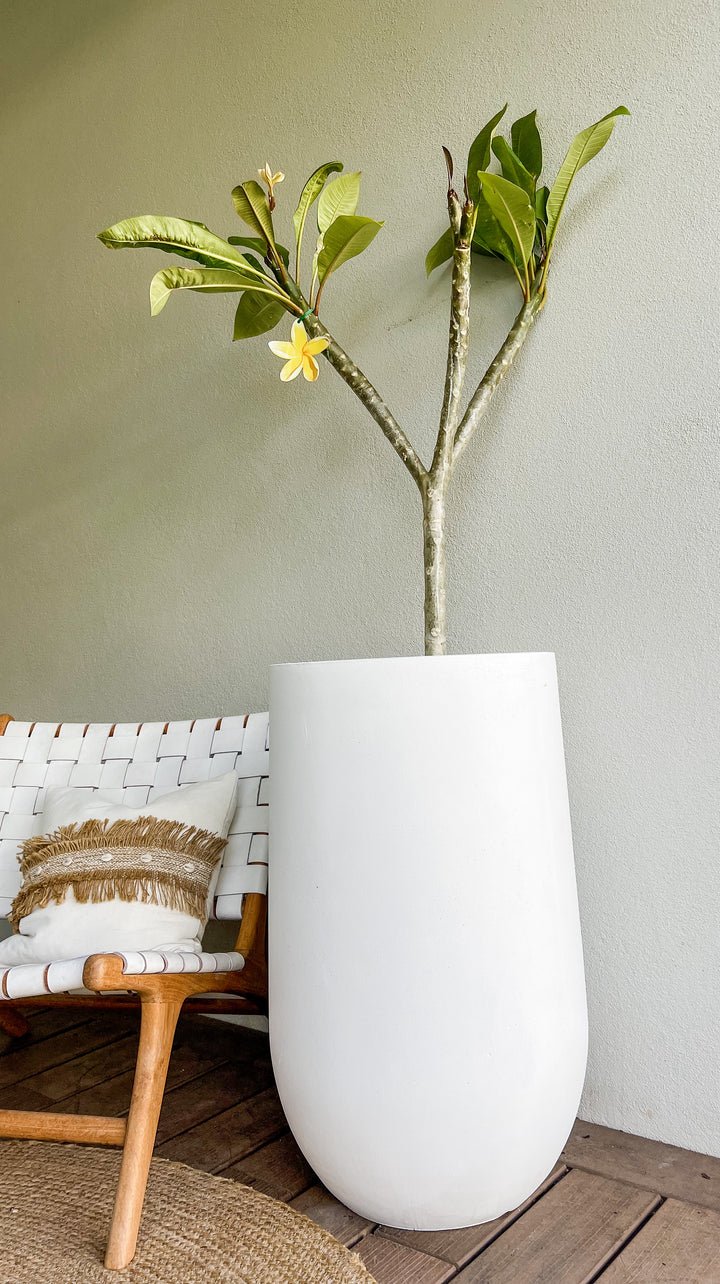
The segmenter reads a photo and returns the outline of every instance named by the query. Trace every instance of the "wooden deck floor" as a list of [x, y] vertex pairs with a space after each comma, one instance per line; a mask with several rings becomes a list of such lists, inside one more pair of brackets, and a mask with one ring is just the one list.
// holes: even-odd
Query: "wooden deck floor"
[[[631, 1284], [720, 1284], [720, 1161], [578, 1121], [556, 1170], [525, 1205], [492, 1223], [453, 1232], [414, 1233], [373, 1225], [341, 1205], [320, 1185], [290, 1136], [274, 1084], [265, 1035], [201, 1017], [186, 1017], [179, 1026], [159, 1132], [157, 1154], [252, 1185], [304, 1212], [358, 1252], [379, 1284], [442, 1284], [453, 1279], [466, 1284]], [[91, 1014], [47, 1008], [32, 1015], [30, 1034], [17, 1041], [0, 1034], [0, 1107], [48, 1109], [97, 1114], [122, 1114], [128, 1105], [136, 1043], [136, 1018], [124, 1013]]]

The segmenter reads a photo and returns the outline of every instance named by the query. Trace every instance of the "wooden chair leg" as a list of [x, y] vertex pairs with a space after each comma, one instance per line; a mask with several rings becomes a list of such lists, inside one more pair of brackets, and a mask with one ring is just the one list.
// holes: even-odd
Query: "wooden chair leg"
[[134, 1255], [151, 1159], [154, 1145], [175, 1029], [184, 996], [162, 999], [149, 995], [142, 995], [140, 1043], [120, 1174], [104, 1267], [111, 1270], [121, 1270], [129, 1264]]
[[28, 1032], [29, 1026], [27, 1020], [19, 1010], [11, 1003], [5, 1000], [0, 1002], [0, 1030], [6, 1033], [12, 1037], [19, 1037], [24, 1035]]

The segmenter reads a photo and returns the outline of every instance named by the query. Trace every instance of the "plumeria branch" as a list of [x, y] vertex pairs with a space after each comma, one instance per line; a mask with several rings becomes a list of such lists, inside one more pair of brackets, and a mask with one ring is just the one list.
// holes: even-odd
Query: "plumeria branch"
[[[173, 290], [240, 294], [232, 337], [242, 340], [273, 330], [285, 311], [294, 317], [290, 341], [272, 341], [269, 348], [285, 362], [280, 377], [285, 383], [302, 375], [313, 383], [320, 373], [316, 357], [324, 350], [325, 357], [371, 415], [416, 483], [422, 500], [423, 524], [425, 651], [429, 656], [446, 653], [445, 529], [447, 491], [454, 469], [501, 383], [522, 348], [545, 303], [549, 260], [558, 226], [574, 177], [607, 143], [617, 117], [629, 113], [620, 106], [576, 135], [551, 187], [538, 186], [542, 167], [542, 146], [534, 111], [511, 124], [511, 143], [493, 134], [507, 109], [503, 108], [482, 128], [469, 149], [462, 199], [453, 188], [453, 159], [446, 148], [449, 226], [425, 257], [427, 274], [452, 259], [451, 301], [445, 383], [438, 433], [429, 469], [381, 396], [317, 316], [326, 282], [334, 272], [369, 246], [383, 223], [356, 214], [361, 174], [344, 174], [341, 161], [322, 164], [306, 181], [293, 217], [296, 251], [294, 280], [289, 269], [289, 251], [276, 241], [273, 219], [275, 188], [285, 177], [267, 164], [257, 173], [268, 193], [253, 179], [240, 184], [231, 193], [236, 212], [253, 234], [222, 239], [202, 224], [172, 217], [148, 215], [123, 220], [98, 235], [108, 248], [149, 246], [196, 262], [193, 268], [175, 266], [155, 274], [150, 291], [152, 315], [161, 311]], [[469, 344], [471, 254], [475, 251], [506, 263], [512, 269], [522, 292], [523, 304], [508, 334], [460, 417]], [[318, 234], [308, 301], [299, 286], [300, 250], [308, 213], [316, 201]], [[500, 163], [501, 174], [489, 169], [493, 153]]]
[[456, 432], [452, 455], [452, 466], [454, 467], [479, 423], [497, 389], [520, 351], [534, 323], [545, 304], [546, 295], [544, 290], [531, 293], [530, 300], [524, 303], [513, 324], [506, 339], [488, 368], [471, 399]]
[[324, 324], [312, 310], [294, 282], [288, 282], [287, 290], [298, 309], [308, 310], [304, 323], [309, 334], [314, 338], [324, 337], [328, 339], [328, 345], [324, 352], [325, 357], [358, 398], [374, 419], [408, 470], [421, 491], [425, 485], [427, 471], [421, 459], [385, 402], [369, 380], [330, 333]]
[[426, 483], [427, 471], [420, 457], [384, 401], [372, 384], [321, 322], [313, 312], [306, 319], [307, 330], [315, 337], [327, 337], [329, 342], [324, 354], [326, 358], [372, 416], [410, 473], [421, 492]]
[[436, 445], [431, 468], [433, 474], [444, 472], [451, 461], [453, 441], [457, 425], [469, 344], [471, 242], [474, 224], [474, 208], [469, 200], [463, 206], [451, 186], [448, 193], [449, 218], [453, 239], [453, 261], [448, 349], [444, 396]]

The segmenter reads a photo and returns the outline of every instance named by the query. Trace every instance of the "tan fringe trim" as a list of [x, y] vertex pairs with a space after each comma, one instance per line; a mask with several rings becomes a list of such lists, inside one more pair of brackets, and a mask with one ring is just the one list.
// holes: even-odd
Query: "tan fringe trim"
[[[17, 932], [20, 920], [36, 909], [44, 908], [52, 902], [61, 903], [70, 887], [79, 903], [111, 901], [117, 896], [123, 901], [153, 903], [205, 920], [210, 879], [227, 841], [214, 833], [178, 822], [146, 816], [133, 820], [114, 821], [90, 819], [78, 824], [61, 827], [51, 834], [32, 837], [22, 844], [18, 859], [25, 882], [13, 902], [8, 918]], [[57, 870], [58, 859], [80, 856], [80, 867]], [[156, 867], [136, 864], [138, 850], [156, 858]], [[115, 855], [118, 862], [115, 866], [100, 859], [103, 854]], [[197, 867], [190, 878], [182, 866], [191, 862]]]
[[57, 855], [73, 852], [119, 846], [159, 848], [209, 861], [214, 865], [225, 847], [227, 840], [209, 831], [186, 825], [178, 821], [162, 820], [149, 815], [133, 820], [117, 820], [111, 823], [106, 820], [89, 819], [81, 823], [60, 827], [52, 834], [31, 837], [22, 844], [19, 856], [20, 870], [25, 876], [34, 865]]

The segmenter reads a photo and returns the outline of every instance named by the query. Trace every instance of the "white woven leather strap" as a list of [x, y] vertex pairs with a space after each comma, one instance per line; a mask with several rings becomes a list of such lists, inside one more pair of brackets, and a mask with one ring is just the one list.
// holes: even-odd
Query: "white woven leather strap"
[[[26, 964], [0, 969], [0, 1000], [16, 1000], [50, 994], [58, 994], [81, 990], [83, 986], [83, 969], [89, 955], [44, 965]], [[138, 975], [192, 973], [240, 972], [244, 966], [243, 956], [235, 952], [213, 954], [209, 953], [144, 951], [121, 954], [124, 975]]]

